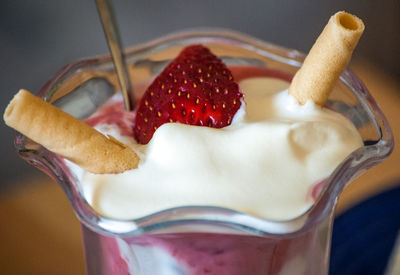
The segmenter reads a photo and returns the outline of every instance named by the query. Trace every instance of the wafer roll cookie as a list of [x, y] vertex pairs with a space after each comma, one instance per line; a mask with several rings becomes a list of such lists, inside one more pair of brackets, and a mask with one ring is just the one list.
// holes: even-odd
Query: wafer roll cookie
[[324, 105], [335, 83], [338, 79], [340, 75], [347, 66], [351, 58], [353, 52], [364, 30], [364, 25], [362, 21], [355, 16], [345, 12], [339, 12], [332, 16], [322, 32], [311, 49], [302, 66], [293, 79], [288, 92], [295, 97], [300, 104], [304, 104], [310, 99], [320, 106]]
[[7, 125], [13, 128], [53, 152], [58, 154], [91, 172], [99, 174], [110, 173], [120, 173], [126, 170], [132, 169], [138, 166], [139, 158], [135, 152], [125, 145], [119, 142], [114, 138], [108, 138], [85, 123], [79, 120], [37, 97], [25, 90], [20, 90], [15, 96], [8, 106], [4, 114], [4, 119]]

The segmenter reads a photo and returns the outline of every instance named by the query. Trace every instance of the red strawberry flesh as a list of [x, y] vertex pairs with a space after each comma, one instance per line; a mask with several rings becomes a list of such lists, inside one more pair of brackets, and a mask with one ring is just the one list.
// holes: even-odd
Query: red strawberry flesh
[[147, 144], [152, 137], [156, 129], [165, 123], [172, 122], [177, 122], [191, 125], [206, 126], [217, 128], [221, 128], [230, 125], [235, 114], [240, 107], [242, 95], [237, 84], [233, 79], [232, 73], [220, 59], [211, 53], [209, 49], [201, 45], [193, 45], [185, 48], [162, 72], [153, 82], [146, 91], [138, 108], [134, 128], [134, 134], [137, 141], [142, 144]]

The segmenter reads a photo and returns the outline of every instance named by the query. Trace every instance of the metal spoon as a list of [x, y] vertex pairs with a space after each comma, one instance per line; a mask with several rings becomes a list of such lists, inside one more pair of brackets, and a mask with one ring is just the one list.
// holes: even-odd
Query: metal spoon
[[109, 0], [96, 0], [96, 4], [101, 20], [103, 28], [112, 57], [119, 81], [124, 99], [125, 107], [126, 111], [131, 111], [134, 107], [134, 102], [131, 98], [130, 92], [133, 92], [125, 60], [122, 51], [119, 34], [116, 23], [111, 4], [110, 4]]

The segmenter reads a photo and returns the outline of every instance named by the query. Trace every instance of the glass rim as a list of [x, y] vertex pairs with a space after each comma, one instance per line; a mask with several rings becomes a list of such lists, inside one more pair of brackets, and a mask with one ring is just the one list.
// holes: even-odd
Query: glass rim
[[[161, 228], [189, 223], [222, 224], [253, 234], [272, 237], [291, 236], [305, 231], [329, 214], [346, 183], [367, 169], [383, 161], [393, 151], [393, 135], [384, 114], [359, 78], [347, 68], [342, 74], [340, 79], [352, 92], [357, 98], [363, 107], [367, 109], [375, 119], [377, 129], [381, 138], [374, 144], [364, 146], [351, 153], [335, 170], [326, 181], [321, 194], [312, 207], [301, 215], [293, 219], [285, 221], [277, 221], [267, 220], [226, 208], [207, 206], [184, 206], [167, 209], [136, 219], [128, 220], [111, 219], [100, 215], [91, 208], [80, 191], [71, 184], [67, 185], [61, 182], [70, 180], [57, 165], [62, 165], [56, 156], [42, 147], [38, 150], [26, 150], [25, 145], [27, 141], [23, 135], [16, 133], [15, 144], [17, 151], [22, 158], [44, 171], [59, 182], [81, 222], [93, 231], [106, 235], [124, 237], [154, 232]], [[300, 67], [305, 55], [299, 51], [285, 48], [238, 32], [225, 29], [202, 28], [179, 31], [148, 42], [127, 48], [124, 53], [128, 56], [142, 52], [155, 51], [167, 47], [172, 42], [193, 40], [200, 41], [229, 42], [256, 52], [261, 55], [295, 66]], [[43, 86], [37, 95], [49, 101], [56, 90], [59, 83], [71, 73], [84, 66], [111, 63], [111, 55], [103, 55], [95, 57], [80, 59], [64, 66], [50, 79]], [[36, 153], [36, 158], [32, 156]]]

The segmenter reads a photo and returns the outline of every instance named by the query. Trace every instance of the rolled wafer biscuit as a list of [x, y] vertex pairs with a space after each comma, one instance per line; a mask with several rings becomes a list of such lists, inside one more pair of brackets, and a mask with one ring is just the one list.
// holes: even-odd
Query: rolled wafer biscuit
[[26, 91], [21, 89], [14, 97], [5, 110], [4, 117], [6, 124], [53, 152], [58, 154], [91, 172], [99, 174], [110, 173], [120, 173], [126, 170], [137, 168], [140, 159], [134, 151], [114, 138], [105, 136], [90, 126]]
[[304, 104], [310, 99], [320, 106], [324, 105], [335, 83], [338, 79], [340, 75], [347, 66], [351, 58], [353, 52], [365, 28], [362, 20], [355, 16], [342, 11], [333, 15], [311, 49], [302, 66], [295, 76], [289, 88], [289, 93], [295, 97], [300, 104]]

